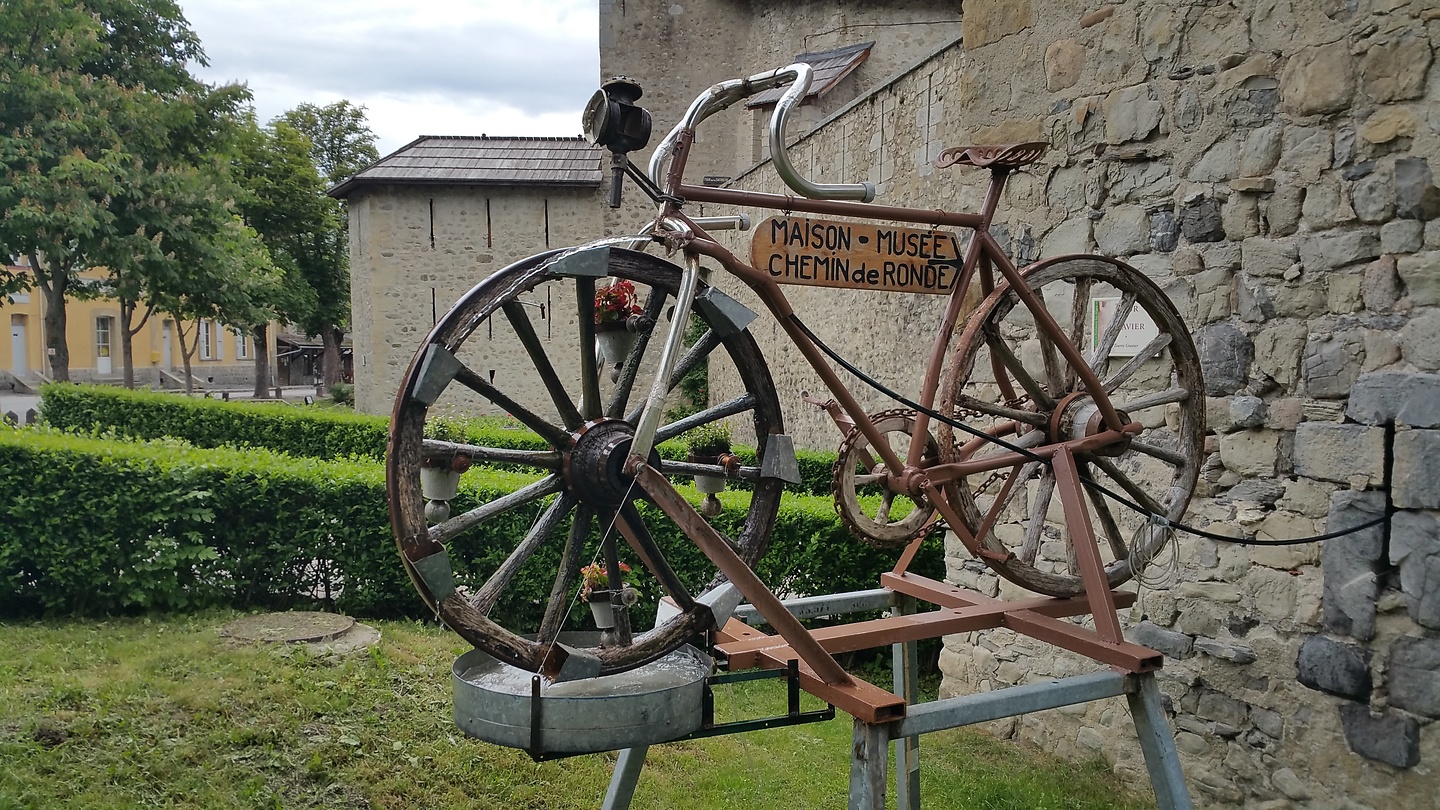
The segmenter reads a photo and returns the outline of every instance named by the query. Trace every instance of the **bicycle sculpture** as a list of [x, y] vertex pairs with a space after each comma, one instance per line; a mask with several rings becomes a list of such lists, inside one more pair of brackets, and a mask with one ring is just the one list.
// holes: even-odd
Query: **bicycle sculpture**
[[[1008, 175], [1043, 157], [1045, 143], [950, 148], [935, 163], [989, 171], [991, 181], [979, 213], [878, 206], [871, 184], [817, 184], [797, 174], [782, 140], [787, 115], [809, 89], [810, 67], [799, 64], [715, 85], [698, 97], [641, 171], [626, 158], [649, 141], [649, 115], [638, 104], [639, 86], [616, 79], [597, 92], [585, 114], [586, 137], [613, 152], [612, 206], [627, 176], [657, 204], [655, 220], [639, 236], [535, 255], [499, 271], [473, 288], [436, 324], [417, 353], [396, 400], [387, 467], [393, 526], [406, 568], [420, 593], [447, 624], [482, 652], [521, 670], [561, 681], [626, 671], [664, 656], [707, 630], [718, 630], [730, 663], [778, 667], [795, 658], [805, 688], [871, 723], [905, 714], [903, 700], [848, 676], [830, 653], [1002, 624], [1136, 672], [1158, 668], [1159, 655], [1121, 639], [1112, 589], [1130, 578], [1168, 542], [1164, 519], [1180, 519], [1196, 484], [1204, 431], [1200, 364], [1187, 327], [1155, 282], [1120, 260], [1102, 256], [1061, 256], [1018, 268], [989, 231]], [[906, 550], [884, 585], [938, 604], [942, 610], [819, 636], [795, 621], [751, 569], [768, 545], [786, 478], [794, 479], [794, 457], [767, 364], [748, 328], [758, 315], [701, 279], [702, 258], [748, 287], [823, 382], [843, 435], [833, 481], [836, 506], [849, 529], [867, 541]], [[903, 409], [866, 413], [829, 362], [846, 363], [820, 342], [786, 300], [784, 283], [945, 294], [948, 298], [927, 357], [917, 400]], [[706, 118], [756, 93], [789, 84], [768, 125], [773, 166], [798, 197], [687, 184], [683, 176], [697, 128]], [[586, 562], [600, 564], [611, 582], [623, 581], [618, 546], [623, 539], [675, 607], [647, 632], [631, 629], [622, 600], [611, 603], [616, 626], [587, 647], [559, 638]], [[752, 644], [724, 626], [727, 613], [680, 581], [654, 538], [656, 514], [694, 543], [782, 637]], [[1043, 597], [1005, 603], [905, 573], [918, 545], [941, 524], [995, 572]], [[549, 446], [517, 451], [426, 439], [426, 419], [449, 388], [510, 414]], [[459, 470], [472, 461], [539, 473], [534, 482], [453, 518], [431, 504], [429, 525], [421, 472]], [[539, 517], [482, 585], [457, 589], [445, 548], [475, 526], [539, 502]], [[538, 627], [508, 627], [489, 611], [533, 554], [548, 544], [564, 549]], [[682, 377], [704, 362], [731, 364], [740, 390], [688, 417], [667, 422], [665, 406]], [[722, 421], [757, 452], [753, 464], [730, 454], [697, 461], [662, 460], [655, 446], [696, 428]], [[735, 220], [692, 218], [686, 209], [694, 203], [768, 209], [777, 215], [756, 229], [750, 262], [730, 252], [709, 233]], [[743, 514], [707, 519], [678, 492], [672, 479], [696, 474], [750, 486]], [[573, 289], [573, 339], [542, 341], [527, 310], [535, 290], [548, 283]], [[636, 298], [620, 313], [631, 345], [597, 351], [596, 295], [621, 280], [635, 285]], [[479, 371], [498, 345], [523, 348], [524, 374], [546, 392], [530, 402]], [[1095, 632], [1057, 619], [1093, 612]], [[1142, 508], [1147, 516], [1117, 507], [1106, 491]], [[692, 317], [704, 325], [703, 335], [685, 344]], [[635, 392], [643, 371], [654, 379], [642, 399]]]

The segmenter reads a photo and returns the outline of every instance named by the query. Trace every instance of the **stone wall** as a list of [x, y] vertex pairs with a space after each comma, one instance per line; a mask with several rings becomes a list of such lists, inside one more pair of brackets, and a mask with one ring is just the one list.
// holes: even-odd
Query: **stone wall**
[[[1168, 589], [1147, 590], [1126, 617], [1129, 637], [1167, 653], [1162, 679], [1191, 789], [1200, 805], [1327, 808], [1429, 806], [1440, 784], [1440, 484], [1440, 203], [1433, 172], [1440, 164], [1440, 8], [1403, 0], [1079, 3], [1072, 0], [979, 0], [965, 4], [964, 39], [824, 122], [795, 146], [794, 161], [825, 182], [868, 178], [882, 185], [882, 202], [951, 208], [979, 206], [984, 173], [929, 167], [940, 148], [968, 143], [1048, 140], [1049, 155], [1010, 182], [995, 231], [1018, 260], [1085, 250], [1120, 255], [1162, 284], [1194, 331], [1206, 371], [1209, 430], [1201, 488], [1187, 519], [1220, 534], [1284, 539], [1351, 527], [1394, 508], [1390, 527], [1299, 546], [1251, 547], [1180, 536], [1178, 571]], [[802, 319], [841, 353], [905, 393], [915, 393], [921, 352], [941, 303], [928, 297], [794, 288], [791, 298]], [[942, 660], [947, 695], [1092, 670], [1095, 665], [1001, 630], [948, 638]], [[1141, 784], [1145, 773], [1124, 704], [1116, 700], [1023, 718], [994, 726], [1067, 755], [1103, 757]], [[792, 431], [803, 446], [834, 447], [837, 436], [826, 418], [797, 401], [819, 382], [771, 324], [758, 327]], [[949, 578], [990, 594], [1019, 595], [954, 547]], [[748, 189], [783, 190], [763, 164], [736, 182]]]

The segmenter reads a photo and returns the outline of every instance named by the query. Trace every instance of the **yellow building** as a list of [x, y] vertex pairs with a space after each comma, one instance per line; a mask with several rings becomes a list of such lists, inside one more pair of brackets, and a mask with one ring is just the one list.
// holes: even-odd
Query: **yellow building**
[[[111, 297], [80, 301], [72, 297], [66, 303], [70, 377], [75, 382], [119, 383], [123, 381], [122, 334], [119, 302]], [[184, 323], [185, 342], [192, 348], [192, 372], [197, 388], [246, 388], [254, 386], [254, 336], [240, 333], [212, 320]], [[0, 369], [31, 388], [53, 377], [53, 367], [47, 354], [44, 330], [44, 293], [37, 286], [27, 291], [0, 298], [0, 322], [9, 323], [9, 350], [0, 355]], [[154, 313], [132, 341], [136, 385], [170, 388], [184, 388], [184, 362], [176, 321], [163, 313]], [[82, 279], [98, 280], [104, 277], [104, 270], [81, 272]], [[29, 273], [28, 266], [10, 266], [12, 272]], [[277, 330], [271, 329], [271, 358], [275, 357], [274, 335]]]

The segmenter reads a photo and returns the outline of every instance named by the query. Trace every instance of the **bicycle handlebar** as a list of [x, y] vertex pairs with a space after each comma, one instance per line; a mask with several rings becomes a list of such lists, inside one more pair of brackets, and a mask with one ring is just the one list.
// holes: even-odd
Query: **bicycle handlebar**
[[784, 129], [790, 110], [804, 99], [812, 83], [814, 69], [806, 63], [795, 63], [788, 66], [757, 74], [745, 79], [730, 80], [713, 85], [694, 100], [683, 117], [658, 145], [649, 162], [648, 173], [655, 185], [663, 187], [665, 170], [682, 130], [696, 128], [703, 120], [745, 98], [792, 81], [778, 102], [769, 123], [771, 158], [778, 176], [793, 190], [805, 197], [819, 199], [873, 201], [877, 189], [869, 182], [849, 184], [815, 183], [800, 175], [791, 162], [784, 143]]

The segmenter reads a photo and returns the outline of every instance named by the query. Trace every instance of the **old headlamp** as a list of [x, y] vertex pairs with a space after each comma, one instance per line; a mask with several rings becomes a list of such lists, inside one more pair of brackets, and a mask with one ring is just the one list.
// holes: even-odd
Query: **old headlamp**
[[582, 120], [584, 137], [593, 144], [604, 147], [615, 153], [623, 154], [641, 149], [648, 143], [651, 131], [651, 116], [645, 109], [635, 104], [643, 92], [639, 85], [626, 77], [616, 77], [604, 83], [587, 104]]

